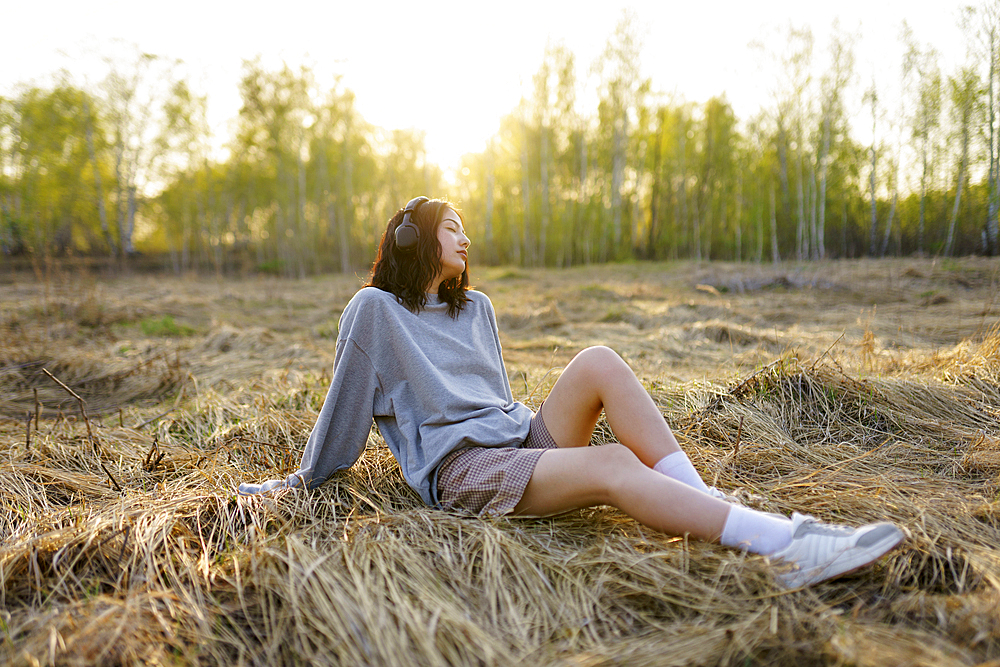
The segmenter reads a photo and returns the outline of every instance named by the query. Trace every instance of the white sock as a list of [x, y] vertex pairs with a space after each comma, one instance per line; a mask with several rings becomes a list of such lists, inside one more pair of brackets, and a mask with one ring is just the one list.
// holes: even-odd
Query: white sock
[[732, 505], [720, 539], [721, 544], [746, 550], [761, 555], [770, 555], [786, 547], [792, 541], [792, 520], [778, 515], [761, 512], [744, 507]]
[[708, 493], [708, 487], [701, 478], [684, 451], [677, 451], [663, 458], [653, 466], [653, 470], [673, 479], [683, 483], [704, 493]]

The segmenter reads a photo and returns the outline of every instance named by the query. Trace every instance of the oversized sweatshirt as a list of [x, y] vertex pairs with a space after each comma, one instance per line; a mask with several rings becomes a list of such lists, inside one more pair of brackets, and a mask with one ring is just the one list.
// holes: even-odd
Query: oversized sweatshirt
[[514, 402], [504, 364], [494, 311], [488, 297], [480, 292], [467, 291], [470, 300], [456, 318], [448, 316], [448, 305], [432, 294], [419, 314], [407, 309], [390, 293], [370, 286], [356, 293], [341, 315], [332, 382], [306, 446], [298, 471], [281, 480], [239, 485], [240, 493], [251, 494], [303, 483], [314, 489], [333, 473], [352, 466], [364, 450], [373, 420], [401, 468], [404, 478], [428, 505], [436, 505], [436, 469], [444, 457], [458, 449], [473, 446], [518, 446], [527, 437], [532, 411], [522, 403]]

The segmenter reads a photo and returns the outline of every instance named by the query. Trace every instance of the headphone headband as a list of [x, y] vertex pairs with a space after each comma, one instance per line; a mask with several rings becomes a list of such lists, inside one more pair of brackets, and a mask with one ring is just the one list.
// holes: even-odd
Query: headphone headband
[[402, 223], [395, 229], [395, 236], [396, 246], [401, 250], [405, 252], [414, 250], [420, 237], [420, 230], [418, 226], [411, 221], [411, 215], [424, 203], [430, 201], [426, 196], [419, 196], [409, 201], [404, 209]]

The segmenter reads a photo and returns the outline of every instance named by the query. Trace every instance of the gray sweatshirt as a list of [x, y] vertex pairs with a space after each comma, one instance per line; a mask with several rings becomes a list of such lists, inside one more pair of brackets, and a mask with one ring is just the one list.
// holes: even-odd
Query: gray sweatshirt
[[239, 485], [240, 494], [260, 493], [281, 486], [296, 486], [302, 482], [314, 489], [334, 472], [351, 467], [363, 452], [373, 420], [401, 467], [404, 478], [428, 505], [436, 505], [436, 470], [443, 458], [456, 449], [472, 446], [519, 446], [527, 436], [532, 412], [525, 404], [514, 402], [504, 364], [494, 311], [488, 296], [468, 290], [469, 301], [456, 319], [448, 316], [448, 305], [430, 294], [425, 309], [415, 314], [400, 304], [392, 294], [370, 286], [359, 291], [350, 301], [340, 319], [333, 378], [325, 401], [306, 445], [298, 471], [281, 480]]

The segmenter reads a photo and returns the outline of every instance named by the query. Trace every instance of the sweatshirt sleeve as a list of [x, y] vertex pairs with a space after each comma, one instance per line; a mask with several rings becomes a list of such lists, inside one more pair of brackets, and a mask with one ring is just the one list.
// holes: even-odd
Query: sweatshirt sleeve
[[259, 484], [244, 483], [239, 485], [240, 494], [256, 494], [282, 487], [296, 487], [303, 483], [309, 488], [314, 488], [326, 480], [332, 473], [352, 466], [364, 450], [373, 421], [373, 409], [376, 392], [379, 388], [378, 376], [367, 354], [352, 339], [340, 339], [337, 346], [333, 378], [319, 415], [305, 447], [299, 470], [284, 479], [272, 480]]

